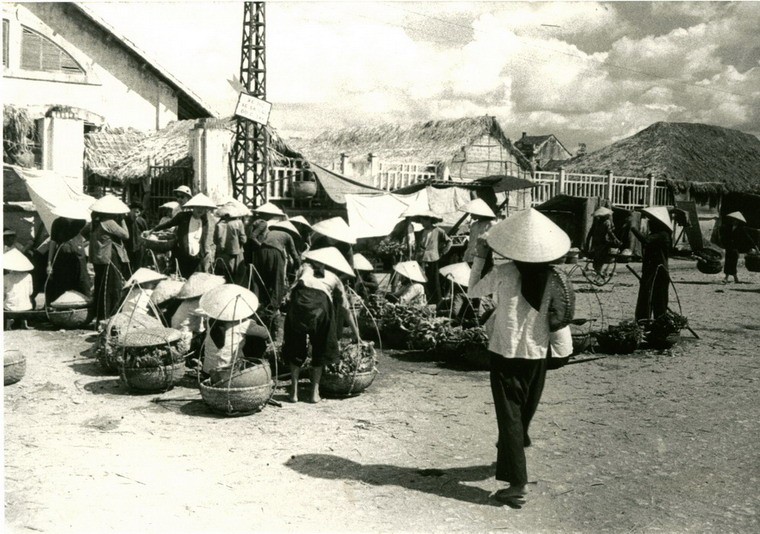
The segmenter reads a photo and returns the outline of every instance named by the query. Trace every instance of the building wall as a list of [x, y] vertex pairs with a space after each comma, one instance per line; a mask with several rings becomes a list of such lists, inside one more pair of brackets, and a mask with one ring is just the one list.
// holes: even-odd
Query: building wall
[[[27, 107], [42, 113], [52, 105], [64, 105], [83, 109], [103, 117], [110, 126], [131, 127], [146, 131], [164, 128], [170, 121], [177, 120], [178, 104], [174, 90], [161, 80], [144, 64], [121, 47], [114, 38], [64, 3], [3, 4], [3, 19], [9, 20], [9, 64], [3, 71], [3, 103]], [[48, 38], [67, 52], [85, 72], [83, 75], [22, 70], [20, 61], [21, 53], [22, 24]]]
[[522, 172], [515, 156], [494, 137], [490, 135], [482, 135], [453, 158], [449, 166], [449, 172], [452, 179], [472, 180], [490, 175], [503, 174], [508, 174], [521, 177]]

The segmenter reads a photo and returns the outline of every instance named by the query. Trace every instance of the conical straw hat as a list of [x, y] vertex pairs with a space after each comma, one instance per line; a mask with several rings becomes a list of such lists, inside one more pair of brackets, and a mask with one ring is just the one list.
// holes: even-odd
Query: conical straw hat
[[226, 215], [233, 218], [249, 216], [253, 212], [243, 203], [236, 199], [229, 198], [222, 203], [221, 206], [217, 212], [217, 216], [221, 217]]
[[301, 234], [293, 224], [290, 221], [284, 220], [280, 221], [272, 222], [268, 225], [269, 229], [277, 229], [288, 232], [294, 237], [301, 238]]
[[397, 263], [393, 268], [399, 274], [415, 282], [426, 283], [427, 279], [424, 274], [418, 262], [416, 261], [406, 261]]
[[488, 205], [484, 200], [478, 198], [471, 201], [459, 210], [477, 216], [495, 218], [496, 216], [492, 209]]
[[404, 218], [428, 218], [439, 221], [443, 220], [441, 216], [438, 215], [430, 210], [411, 209], [406, 212], [403, 215]]
[[270, 202], [266, 202], [266, 203], [254, 209], [253, 211], [258, 213], [276, 215], [285, 216], [285, 213], [279, 207], [274, 204]]
[[489, 232], [486, 239], [489, 246], [497, 253], [513, 260], [532, 263], [539, 263], [548, 262], [559, 258], [566, 254], [571, 245], [570, 239], [566, 233], [546, 216], [531, 207], [530, 209], [519, 212], [496, 224]]
[[292, 223], [297, 224], [299, 224], [309, 228], [310, 229], [312, 229], [312, 225], [307, 221], [305, 217], [301, 216], [294, 216], [296, 217], [292, 217], [288, 220]]
[[191, 208], [195, 207], [210, 208], [212, 209], [217, 207], [216, 205], [209, 197], [202, 193], [193, 196], [193, 197], [184, 204], [184, 208]]
[[225, 283], [225, 279], [221, 276], [204, 273], [193, 273], [184, 284], [181, 290], [176, 296], [177, 299], [188, 299], [200, 297], [208, 291]]
[[665, 225], [669, 230], [673, 231], [672, 223], [669, 216], [667, 208], [658, 206], [659, 207], [652, 207], [644, 208], [642, 212], [659, 221]]
[[155, 305], [159, 305], [178, 295], [186, 281], [168, 278], [167, 279], [161, 280], [152, 292], [150, 299]]
[[151, 269], [142, 267], [135, 271], [132, 275], [124, 284], [124, 288], [128, 287], [134, 284], [141, 284], [155, 282], [163, 280], [167, 277], [166, 276]]
[[356, 239], [348, 224], [340, 217], [335, 217], [333, 218], [320, 221], [313, 225], [313, 231], [339, 241], [351, 244], [356, 244]]
[[95, 212], [107, 214], [126, 214], [130, 211], [127, 205], [113, 195], [105, 195], [90, 206], [90, 209]]
[[159, 208], [164, 208], [173, 210], [179, 206], [179, 203], [176, 201], [169, 201], [159, 206]]
[[14, 247], [5, 252], [3, 256], [3, 269], [5, 270], [21, 272], [28, 272], [34, 269], [33, 265], [26, 256]]
[[363, 255], [359, 253], [355, 253], [353, 256], [354, 269], [358, 271], [374, 271], [374, 267], [370, 261]]
[[466, 262], [459, 262], [461, 263], [452, 264], [439, 269], [439, 273], [445, 278], [452, 280], [457, 284], [463, 287], [468, 287], [471, 268]]
[[52, 214], [57, 217], [79, 220], [89, 220], [91, 215], [88, 204], [76, 202], [67, 202], [52, 209]]
[[593, 217], [598, 217], [610, 215], [614, 212], [608, 208], [604, 207], [600, 207], [593, 212]]
[[355, 274], [351, 267], [337, 248], [333, 247], [327, 247], [314, 250], [309, 250], [302, 255], [304, 259], [320, 263], [350, 276], [355, 276]]
[[259, 304], [258, 299], [255, 294], [247, 289], [235, 284], [227, 284], [213, 288], [202, 296], [199, 303], [200, 308], [210, 317], [217, 320], [230, 321], [234, 321], [247, 318], [254, 314]]
[[725, 216], [728, 218], [732, 218], [736, 220], [746, 224], [746, 220], [742, 213], [740, 211], [736, 211], [736, 212], [729, 213], [729, 214]]

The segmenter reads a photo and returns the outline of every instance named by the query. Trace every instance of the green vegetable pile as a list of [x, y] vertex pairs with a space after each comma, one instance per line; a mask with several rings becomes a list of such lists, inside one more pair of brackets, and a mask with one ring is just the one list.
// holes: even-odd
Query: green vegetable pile
[[152, 368], [173, 365], [184, 361], [184, 357], [189, 348], [188, 343], [181, 339], [176, 341], [159, 345], [134, 347], [120, 347], [119, 352], [117, 357], [119, 364], [131, 369], [144, 368]]
[[654, 348], [665, 348], [670, 344], [666, 342], [670, 336], [681, 333], [679, 332], [688, 326], [688, 318], [670, 311], [667, 311], [652, 322], [646, 335], [647, 342]]
[[325, 366], [324, 373], [332, 375], [349, 376], [353, 376], [354, 374], [368, 372], [375, 369], [377, 361], [373, 342], [368, 343], [353, 343], [346, 345], [342, 348], [340, 360], [334, 363]]
[[434, 351], [442, 340], [444, 339], [451, 330], [451, 320], [444, 317], [435, 317], [427, 319], [421, 319], [409, 334], [408, 345], [411, 350]]
[[632, 320], [626, 320], [617, 325], [610, 325], [607, 331], [601, 331], [595, 334], [602, 352], [613, 354], [628, 354], [634, 352], [643, 339], [643, 330], [637, 322]]

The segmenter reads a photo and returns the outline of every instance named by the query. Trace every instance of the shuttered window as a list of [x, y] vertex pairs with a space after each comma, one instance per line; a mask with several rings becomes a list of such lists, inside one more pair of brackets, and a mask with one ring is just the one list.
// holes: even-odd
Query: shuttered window
[[2, 36], [3, 40], [2, 44], [3, 48], [2, 53], [3, 66], [6, 67], [9, 65], [9, 54], [8, 50], [9, 42], [9, 20], [3, 18], [2, 23]]
[[70, 55], [57, 45], [47, 38], [28, 28], [22, 26], [21, 57], [21, 68], [25, 70], [51, 72], [59, 72], [69, 74], [84, 74], [83, 70]]

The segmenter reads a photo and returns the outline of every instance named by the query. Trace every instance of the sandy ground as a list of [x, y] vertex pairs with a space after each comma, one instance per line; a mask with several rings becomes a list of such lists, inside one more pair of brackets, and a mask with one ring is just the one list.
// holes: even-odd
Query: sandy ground
[[[24, 350], [29, 360], [26, 378], [4, 390], [6, 528], [16, 532], [237, 532], [241, 531], [604, 532], [759, 532], [760, 422], [758, 345], [760, 340], [760, 275], [743, 272], [745, 284], [722, 286], [719, 276], [700, 275], [691, 262], [675, 261], [673, 271], [685, 313], [702, 339], [697, 342], [684, 332], [684, 342], [671, 351], [608, 357], [550, 372], [542, 402], [531, 428], [532, 446], [528, 451], [530, 494], [521, 510], [497, 505], [488, 495], [500, 486], [493, 480], [496, 428], [487, 372], [456, 370], [414, 353], [381, 353], [378, 378], [368, 391], [356, 398], [270, 407], [252, 416], [224, 419], [209, 412], [192, 383], [160, 395], [130, 395], [115, 377], [103, 375], [87, 353], [91, 331], [6, 331], [4, 347]], [[637, 287], [631, 274], [619, 269], [613, 283], [592, 294], [587, 284], [578, 283], [578, 316], [596, 317], [598, 325], [630, 316]], [[597, 295], [606, 315], [602, 321]], [[284, 389], [274, 398], [284, 400]]]

